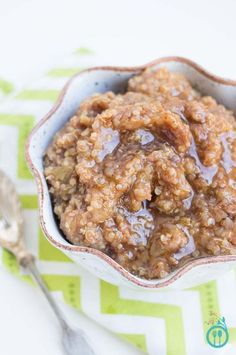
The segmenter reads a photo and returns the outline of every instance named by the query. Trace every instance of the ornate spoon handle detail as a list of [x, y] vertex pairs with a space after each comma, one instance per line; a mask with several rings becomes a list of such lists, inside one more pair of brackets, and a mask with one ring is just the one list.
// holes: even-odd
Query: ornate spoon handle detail
[[62, 341], [65, 352], [68, 355], [95, 355], [95, 354], [86, 337], [82, 330], [74, 330], [70, 327], [65, 319], [63, 314], [47, 288], [36, 266], [34, 256], [27, 250], [23, 236], [23, 221], [22, 212], [16, 191], [13, 184], [7, 176], [0, 170], [0, 245], [15, 255], [20, 265], [29, 271], [40, 288], [51, 306], [62, 328]]

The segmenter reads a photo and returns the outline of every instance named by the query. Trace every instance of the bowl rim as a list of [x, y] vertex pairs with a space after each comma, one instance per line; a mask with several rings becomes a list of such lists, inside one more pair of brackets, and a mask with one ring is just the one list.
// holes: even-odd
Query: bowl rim
[[102, 70], [106, 71], [108, 70], [116, 72], [127, 72], [138, 73], [147, 68], [150, 68], [159, 64], [170, 62], [178, 62], [189, 66], [207, 78], [219, 84], [236, 87], [236, 80], [227, 79], [213, 74], [191, 60], [183, 57], [175, 56], [169, 56], [167, 57], [162, 57], [143, 65], [131, 67], [115, 66], [96, 66], [81, 71], [72, 76], [63, 87], [56, 101], [50, 110], [35, 126], [26, 140], [25, 153], [26, 160], [36, 182], [38, 192], [39, 204], [39, 218], [41, 227], [46, 237], [55, 247], [68, 252], [82, 252], [95, 255], [113, 268], [130, 283], [146, 289], [159, 289], [168, 286], [192, 269], [198, 266], [209, 264], [235, 262], [236, 260], [236, 255], [226, 255], [202, 257], [202, 258], [190, 260], [176, 270], [169, 274], [166, 278], [150, 280], [140, 278], [132, 274], [103, 252], [93, 248], [82, 246], [78, 246], [70, 244], [66, 245], [62, 244], [54, 239], [48, 232], [44, 218], [44, 212], [43, 205], [45, 197], [43, 185], [40, 174], [34, 163], [33, 159], [31, 159], [30, 148], [32, 139], [42, 125], [59, 109], [68, 90], [72, 82], [81, 75], [94, 71]]

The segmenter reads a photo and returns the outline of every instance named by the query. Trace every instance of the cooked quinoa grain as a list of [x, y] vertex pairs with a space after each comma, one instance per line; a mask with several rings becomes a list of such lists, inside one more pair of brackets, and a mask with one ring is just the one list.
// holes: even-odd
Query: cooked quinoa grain
[[162, 278], [191, 258], [202, 257], [211, 255], [236, 254], [236, 125], [233, 113], [217, 103], [212, 97], [202, 96], [194, 90], [184, 77], [163, 68], [157, 71], [148, 69], [129, 80], [127, 92], [123, 94], [106, 93], [94, 95], [82, 102], [76, 113], [57, 134], [47, 150], [44, 159], [45, 175], [48, 183], [55, 212], [66, 239], [76, 245], [82, 245], [98, 249], [106, 253], [131, 272], [145, 278]]

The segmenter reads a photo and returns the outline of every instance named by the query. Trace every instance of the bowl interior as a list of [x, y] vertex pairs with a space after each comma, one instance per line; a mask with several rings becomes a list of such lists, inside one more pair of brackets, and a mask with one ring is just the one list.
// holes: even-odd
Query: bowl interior
[[[62, 246], [72, 246], [64, 238], [55, 220], [46, 181], [43, 174], [43, 156], [47, 147], [58, 130], [63, 127], [68, 120], [76, 111], [82, 100], [97, 92], [112, 91], [116, 93], [125, 91], [127, 84], [127, 79], [141, 71], [141, 69], [105, 69], [94, 69], [83, 72], [71, 79], [63, 91], [62, 95], [56, 105], [44, 120], [40, 122], [31, 135], [28, 150], [28, 154], [33, 166], [33, 170], [41, 184], [40, 195], [41, 213], [43, 210], [43, 225], [47, 232], [53, 239]], [[161, 66], [166, 66], [169, 70], [184, 74], [194, 87], [204, 94], [213, 96], [221, 103], [236, 112], [236, 86], [225, 82], [218, 82], [198, 69], [186, 62], [179, 60], [171, 60], [167, 58], [151, 65], [154, 70]], [[134, 277], [138, 280], [142, 280], [142, 283], [148, 285], [159, 284], [171, 278], [178, 273], [180, 268], [164, 279], [160, 280], [145, 280]]]

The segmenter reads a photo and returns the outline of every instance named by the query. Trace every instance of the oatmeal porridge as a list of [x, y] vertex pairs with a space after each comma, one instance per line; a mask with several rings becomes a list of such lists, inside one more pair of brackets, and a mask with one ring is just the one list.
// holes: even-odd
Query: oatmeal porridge
[[83, 101], [75, 114], [57, 134], [48, 148], [44, 158], [45, 175], [48, 183], [55, 214], [61, 229], [66, 239], [73, 244], [95, 248], [107, 254], [132, 273], [148, 279], [164, 277], [190, 259], [213, 255], [236, 254], [236, 126], [234, 114], [218, 103], [211, 97], [200, 95], [182, 75], [169, 72], [165, 67], [155, 71], [148, 69], [130, 79], [125, 94], [116, 94], [109, 92], [94, 95]]

